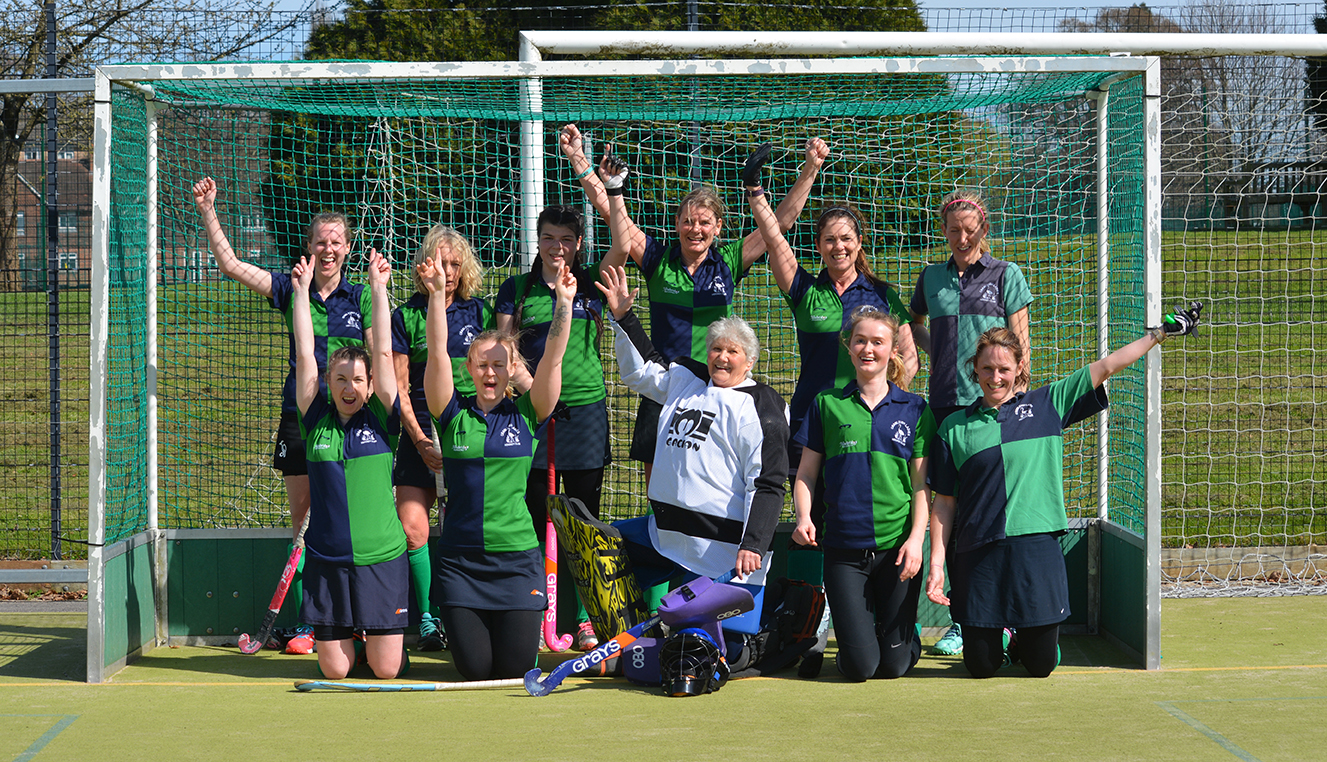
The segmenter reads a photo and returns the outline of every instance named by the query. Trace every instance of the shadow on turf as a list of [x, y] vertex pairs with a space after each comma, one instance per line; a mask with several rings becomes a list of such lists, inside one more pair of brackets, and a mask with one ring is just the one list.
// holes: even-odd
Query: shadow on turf
[[14, 624], [8, 621], [0, 629], [0, 678], [22, 678], [48, 680], [64, 680], [82, 682], [86, 681], [86, 627], [51, 624]]

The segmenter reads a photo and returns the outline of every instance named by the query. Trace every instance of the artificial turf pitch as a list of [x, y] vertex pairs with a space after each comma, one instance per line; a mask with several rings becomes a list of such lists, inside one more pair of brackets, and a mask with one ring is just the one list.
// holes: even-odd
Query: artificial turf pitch
[[[924, 656], [911, 674], [898, 680], [849, 684], [836, 677], [830, 652], [821, 679], [762, 678], [730, 682], [714, 695], [678, 699], [616, 679], [570, 679], [551, 695], [535, 700], [519, 690], [454, 693], [297, 693], [292, 681], [316, 676], [314, 657], [239, 654], [235, 647], [156, 648], [102, 685], [83, 684], [84, 614], [9, 613], [0, 605], [0, 760], [284, 760], [633, 760], [1028, 759], [1327, 760], [1327, 596], [1163, 601], [1162, 670], [1143, 672], [1100, 638], [1065, 637], [1063, 665], [1048, 679], [1034, 679], [1015, 666], [984, 682], [968, 678], [959, 658]], [[445, 654], [413, 654], [412, 681], [459, 680]], [[562, 657], [544, 654], [542, 666]]]

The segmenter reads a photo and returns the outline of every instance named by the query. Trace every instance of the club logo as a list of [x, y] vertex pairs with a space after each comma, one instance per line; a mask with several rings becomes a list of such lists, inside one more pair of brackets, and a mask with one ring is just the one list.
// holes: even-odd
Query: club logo
[[900, 421], [896, 421], [890, 425], [893, 432], [892, 437], [893, 441], [901, 445], [906, 445], [912, 437], [913, 432], [910, 426], [906, 422]]
[[358, 433], [359, 439], [359, 443], [363, 445], [372, 444], [378, 441], [372, 430], [368, 429], [361, 429]]
[[1014, 412], [1020, 422], [1034, 417], [1033, 406], [1027, 403], [1017, 405]]
[[706, 441], [711, 426], [716, 418], [717, 414], [713, 412], [697, 409], [688, 409], [679, 407], [673, 413], [668, 427], [666, 445], [699, 451], [701, 443]]
[[473, 326], [465, 325], [459, 331], [459, 336], [462, 346], [469, 347], [477, 336], [477, 332]]
[[999, 296], [999, 287], [995, 284], [991, 283], [983, 286], [978, 294], [979, 301], [993, 304], [998, 302]]
[[718, 295], [726, 297], [729, 294], [725, 283], [721, 280], [715, 279], [711, 284], [711, 288], [712, 292]]
[[511, 447], [521, 445], [521, 439], [519, 429], [513, 424], [509, 424], [498, 433], [503, 437], [505, 446]]
[[344, 318], [346, 327], [362, 332], [362, 327], [359, 313], [345, 313]]

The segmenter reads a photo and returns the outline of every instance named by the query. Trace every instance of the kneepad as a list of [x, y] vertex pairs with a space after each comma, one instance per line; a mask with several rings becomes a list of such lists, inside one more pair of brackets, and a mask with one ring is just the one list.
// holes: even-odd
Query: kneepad
[[580, 500], [562, 495], [550, 495], [547, 506], [558, 536], [558, 543], [566, 555], [581, 600], [600, 640], [611, 638], [645, 620], [649, 615], [618, 530], [594, 517]]

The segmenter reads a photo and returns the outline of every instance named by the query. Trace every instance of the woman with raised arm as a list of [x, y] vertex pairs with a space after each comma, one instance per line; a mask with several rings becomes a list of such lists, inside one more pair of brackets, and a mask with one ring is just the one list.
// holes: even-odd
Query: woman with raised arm
[[[418, 648], [422, 651], [436, 651], [446, 648], [446, 636], [429, 604], [432, 574], [428, 545], [430, 509], [438, 497], [436, 475], [442, 472], [442, 455], [434, 445], [433, 428], [426, 402], [423, 379], [427, 360], [426, 323], [429, 295], [417, 272], [412, 272], [416, 293], [392, 313], [392, 347], [398, 388], [404, 392], [401, 396], [402, 429], [409, 445], [398, 449], [393, 475], [398, 513], [407, 536], [411, 578], [415, 593], [415, 605], [421, 613]], [[441, 267], [447, 279], [444, 297], [448, 328], [448, 353], [452, 358], [454, 384], [464, 394], [474, 394], [474, 385], [465, 367], [465, 355], [474, 339], [493, 325], [493, 314], [487, 302], [477, 294], [482, 285], [482, 271], [468, 240], [452, 228], [437, 224], [428, 231], [413, 262], [417, 266], [431, 259]]]
[[[601, 262], [603, 266], [623, 266], [629, 258], [639, 266], [645, 278], [650, 304], [651, 341], [657, 352], [670, 361], [684, 356], [703, 364], [706, 360], [705, 334], [710, 323], [731, 314], [736, 286], [765, 250], [765, 241], [757, 230], [731, 243], [719, 244], [726, 208], [714, 186], [698, 185], [681, 200], [675, 220], [674, 240], [658, 240], [645, 234], [630, 217], [623, 196], [628, 166], [612, 152], [606, 152], [596, 176], [584, 154], [582, 137], [574, 124], [562, 128], [561, 145], [590, 201], [610, 222], [612, 246]], [[642, 396], [629, 454], [630, 458], [652, 465], [660, 406]], [[808, 161], [775, 213], [781, 231], [789, 230], [803, 209], [820, 164]]]
[[[942, 197], [939, 212], [942, 232], [952, 256], [945, 262], [926, 266], [920, 275], [910, 302], [913, 335], [919, 348], [930, 356], [929, 394], [928, 400], [938, 425], [982, 396], [980, 388], [966, 373], [967, 364], [973, 356], [979, 336], [992, 327], [1009, 327], [1022, 345], [1021, 361], [1030, 379], [1029, 305], [1034, 300], [1021, 269], [1016, 264], [994, 259], [989, 242], [990, 214], [985, 198], [974, 189], [959, 189]], [[934, 646], [931, 652], [944, 655], [962, 654], [964, 642], [961, 626], [955, 622]]]
[[662, 406], [655, 456], [659, 467], [649, 485], [650, 515], [615, 524], [627, 540], [637, 574], [643, 587], [659, 583], [680, 567], [693, 574], [715, 577], [735, 568], [741, 583], [763, 587], [771, 556], [770, 547], [784, 501], [786, 476], [787, 407], [775, 389], [752, 379], [751, 372], [759, 355], [759, 341], [744, 320], [731, 316], [716, 321], [707, 328], [705, 363], [682, 357], [670, 362], [656, 352], [631, 308], [637, 292], [629, 292], [623, 267], [603, 268], [601, 288], [614, 317], [615, 346], [623, 383]]
[[[349, 225], [341, 213], [325, 212], [313, 217], [306, 229], [305, 249], [313, 280], [310, 289], [314, 332], [313, 349], [319, 375], [325, 371], [328, 355], [343, 347], [358, 347], [370, 342], [371, 314], [369, 308], [369, 293], [362, 285], [350, 283], [343, 271], [349, 248]], [[192, 193], [203, 222], [212, 254], [221, 273], [266, 299], [284, 315], [288, 328], [292, 326], [293, 285], [290, 275], [266, 271], [237, 257], [221, 226], [215, 207], [217, 184], [207, 176], [193, 186]], [[273, 457], [273, 467], [283, 473], [294, 534], [298, 533], [310, 504], [308, 472], [295, 397], [295, 349], [293, 336], [290, 343], [289, 371], [283, 389], [282, 407]], [[287, 653], [312, 654], [315, 642], [311, 628], [301, 625], [285, 648]], [[301, 577], [297, 576], [294, 585], [295, 600], [301, 600]]]
[[456, 390], [447, 340], [446, 271], [431, 259], [417, 269], [430, 298], [427, 319], [428, 358], [424, 382], [427, 403], [439, 434], [449, 498], [438, 545], [433, 589], [458, 670], [468, 680], [520, 677], [536, 663], [539, 630], [546, 599], [542, 556], [524, 499], [539, 432], [559, 400], [576, 280], [568, 266], [560, 266], [555, 286], [556, 302], [541, 361], [529, 391], [513, 399], [509, 394], [513, 365], [522, 362], [514, 335], [486, 330], [470, 344], [465, 365], [476, 389], [473, 397]]
[[[569, 267], [577, 284], [572, 306], [560, 401], [567, 406], [565, 419], [560, 412], [554, 439], [564, 445], [555, 448], [555, 472], [561, 483], [561, 493], [580, 500], [597, 519], [605, 467], [611, 461], [605, 383], [598, 343], [603, 329], [602, 304], [596, 287], [599, 265], [584, 263], [582, 216], [576, 209], [564, 206], [550, 206], [537, 219], [538, 257], [528, 272], [512, 276], [501, 285], [495, 298], [496, 324], [500, 331], [519, 335], [520, 353], [537, 370], [541, 363], [556, 306], [555, 288], [561, 267]], [[546, 443], [541, 439], [529, 477], [525, 499], [538, 535], [542, 536], [547, 518], [548, 464]], [[570, 621], [573, 610], [578, 624], [574, 646], [579, 650], [590, 650], [599, 643], [585, 610], [574, 593], [564, 597], [562, 621]], [[568, 564], [559, 559], [558, 590], [576, 590]]]
[[[1104, 380], [1138, 360], [1172, 334], [1189, 335], [1198, 323], [1201, 304], [1195, 302], [1187, 310], [1180, 308], [1163, 323], [1133, 342], [1061, 380], [1025, 393], [1028, 375], [1024, 341], [1012, 330], [998, 326], [982, 334], [966, 370], [983, 394], [977, 402], [941, 422], [929, 463], [928, 484], [935, 493], [931, 523], [931, 557], [926, 589], [929, 600], [950, 607], [953, 620], [964, 628], [964, 664], [974, 677], [990, 677], [1003, 665], [1020, 660], [1034, 677], [1047, 677], [1059, 663], [1058, 625], [1070, 615], [1066, 570], [1058, 537], [1067, 530], [1063, 490], [1063, 429], [1107, 407]], [[947, 562], [951, 592], [944, 595]]]
[[[800, 361], [799, 377], [790, 404], [791, 432], [798, 433], [814, 397], [822, 391], [841, 388], [854, 378], [854, 363], [848, 343], [841, 337], [849, 329], [852, 315], [861, 307], [869, 306], [896, 317], [901, 324], [895, 345], [900, 363], [900, 384], [905, 390], [918, 369], [918, 357], [908, 322], [910, 315], [894, 287], [874, 274], [868, 257], [862, 220], [856, 209], [846, 203], [827, 206], [815, 220], [815, 241], [822, 268], [815, 276], [799, 264], [795, 253], [784, 237], [760, 180], [759, 164], [744, 173], [743, 182], [758, 229], [768, 247], [770, 269], [794, 316]], [[807, 140], [805, 166], [819, 168], [828, 156], [830, 148], [818, 137]], [[818, 528], [822, 528], [825, 481], [812, 482], [816, 487], [810, 502], [811, 518]], [[802, 448], [795, 440], [789, 447], [790, 468], [797, 473]]]
[[[923, 545], [929, 516], [925, 474], [929, 442], [936, 426], [924, 399], [907, 391], [907, 375], [898, 352], [897, 337], [902, 330], [896, 317], [870, 305], [860, 306], [850, 318], [843, 335], [856, 375], [845, 386], [816, 394], [793, 441], [804, 448], [792, 493], [796, 517], [795, 543], [823, 547], [825, 593], [833, 616], [838, 649], [837, 668], [849, 681], [901, 677], [918, 662], [921, 647], [916, 629]], [[812, 496], [824, 481], [824, 532], [812, 521]]]
[[325, 385], [320, 383], [310, 293], [317, 265], [302, 258], [293, 271], [292, 326], [296, 348], [295, 393], [308, 458], [311, 516], [305, 539], [308, 548], [303, 596], [303, 618], [314, 627], [320, 672], [326, 679], [344, 679], [356, 662], [353, 630], [365, 631], [367, 661], [378, 678], [397, 678], [409, 665], [401, 644], [409, 610], [407, 541], [395, 508], [391, 479], [393, 456], [400, 429], [400, 410], [389, 337], [390, 307], [387, 291], [391, 270], [387, 261], [371, 249], [369, 268], [374, 337], [372, 354], [357, 346], [338, 348], [328, 358]]

